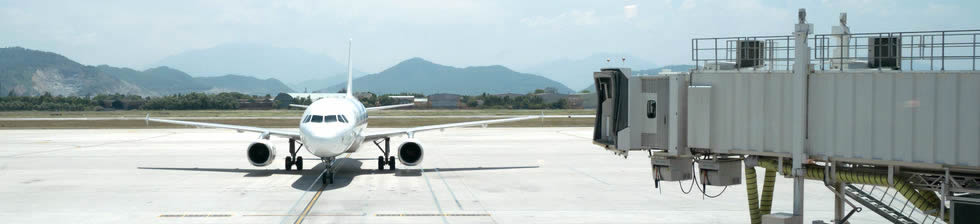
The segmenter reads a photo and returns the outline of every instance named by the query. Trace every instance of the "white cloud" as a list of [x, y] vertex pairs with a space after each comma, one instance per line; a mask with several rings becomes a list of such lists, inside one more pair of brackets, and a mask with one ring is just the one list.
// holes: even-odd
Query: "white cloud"
[[538, 16], [521, 19], [521, 23], [531, 27], [539, 27], [571, 25], [576, 25], [580, 26], [585, 25], [592, 25], [599, 24], [600, 20], [596, 15], [595, 10], [571, 10], [552, 17]]
[[684, 9], [691, 9], [697, 6], [695, 0], [683, 0], [681, 4], [681, 8]]
[[638, 12], [638, 6], [634, 4], [635, 5], [628, 5], [624, 7], [624, 14], [625, 18], [630, 19], [637, 16]]

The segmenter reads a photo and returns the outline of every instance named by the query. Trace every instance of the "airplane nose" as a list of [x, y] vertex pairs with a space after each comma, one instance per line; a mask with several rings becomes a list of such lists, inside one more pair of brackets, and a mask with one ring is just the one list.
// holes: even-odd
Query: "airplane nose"
[[310, 133], [312, 138], [308, 142], [312, 144], [308, 144], [316, 149], [314, 153], [318, 156], [341, 153], [338, 151], [342, 151], [344, 146], [342, 142], [341, 137], [342, 137], [340, 132], [330, 132], [326, 130], [317, 130], [317, 132]]

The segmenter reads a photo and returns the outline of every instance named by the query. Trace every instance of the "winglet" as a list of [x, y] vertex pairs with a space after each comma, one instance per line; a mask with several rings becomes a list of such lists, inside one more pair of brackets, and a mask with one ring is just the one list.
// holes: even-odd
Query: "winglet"
[[145, 123], [146, 121], [146, 126], [150, 125], [149, 124], [149, 118], [150, 114], [148, 113], [146, 114]]

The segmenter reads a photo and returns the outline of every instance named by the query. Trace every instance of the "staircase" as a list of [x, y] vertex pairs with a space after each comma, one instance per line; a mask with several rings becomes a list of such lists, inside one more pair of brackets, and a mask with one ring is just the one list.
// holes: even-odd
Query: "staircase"
[[868, 209], [873, 211], [882, 217], [894, 223], [910, 224], [927, 223], [946, 223], [937, 217], [928, 215], [917, 209], [908, 201], [897, 192], [885, 187], [880, 187], [872, 185], [861, 185], [860, 187], [853, 184], [845, 184], [845, 194]]

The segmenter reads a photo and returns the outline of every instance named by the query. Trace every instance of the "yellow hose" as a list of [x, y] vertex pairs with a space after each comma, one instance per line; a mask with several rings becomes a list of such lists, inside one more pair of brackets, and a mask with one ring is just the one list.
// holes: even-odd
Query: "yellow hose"
[[[867, 184], [893, 188], [905, 197], [911, 204], [924, 213], [934, 216], [939, 216], [939, 211], [940, 199], [933, 192], [925, 190], [916, 190], [905, 177], [895, 176], [894, 185], [889, 185], [887, 179], [887, 175], [874, 173], [853, 171], [845, 171], [837, 170], [837, 180], [852, 183]], [[804, 176], [806, 179], [823, 180], [825, 174], [823, 166], [813, 165], [804, 165]], [[759, 165], [768, 169], [777, 169], [777, 162], [773, 160], [760, 160]], [[783, 169], [788, 171], [792, 169], [792, 163], [784, 163]], [[945, 216], [948, 221], [948, 214]]]
[[775, 182], [776, 170], [767, 168], [765, 170], [765, 174], [762, 193], [761, 196], [761, 201], [759, 207], [761, 215], [767, 215], [771, 213], [772, 202]]
[[746, 187], [748, 199], [748, 206], [750, 213], [750, 219], [752, 224], [761, 224], [761, 216], [759, 210], [759, 202], [757, 184], [755, 168], [753, 167], [745, 167], [745, 170], [747, 187]]

